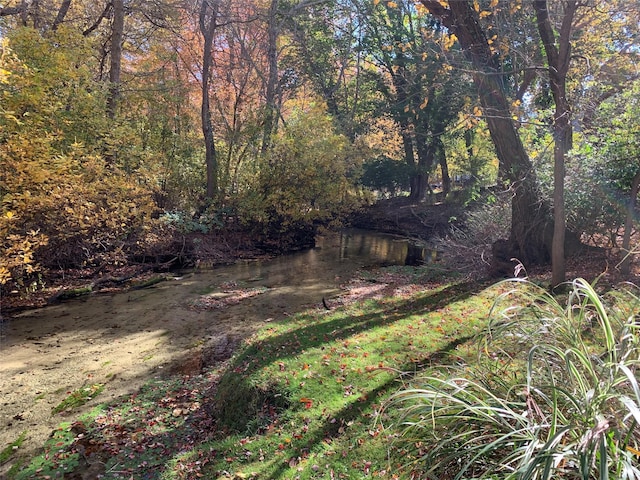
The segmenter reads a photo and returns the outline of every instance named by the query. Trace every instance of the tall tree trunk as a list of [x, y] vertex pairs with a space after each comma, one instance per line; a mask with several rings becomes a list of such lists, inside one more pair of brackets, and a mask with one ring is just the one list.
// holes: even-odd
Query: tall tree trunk
[[442, 183], [442, 192], [443, 200], [448, 195], [451, 190], [451, 181], [449, 173], [448, 165], [446, 156], [444, 146], [441, 139], [438, 139], [439, 145], [437, 156], [441, 171]]
[[564, 194], [565, 162], [568, 151], [572, 148], [571, 112], [566, 92], [566, 81], [570, 60], [571, 45], [570, 37], [573, 21], [578, 5], [576, 0], [563, 1], [564, 13], [556, 47], [556, 38], [550, 19], [546, 0], [534, 0], [533, 4], [536, 14], [537, 26], [547, 58], [550, 86], [554, 100], [555, 106], [553, 130], [554, 130], [554, 225], [552, 247], [552, 285], [556, 286], [565, 281], [566, 272], [565, 261], [565, 244], [566, 222]]
[[107, 101], [107, 114], [110, 119], [116, 118], [116, 113], [120, 92], [121, 67], [122, 57], [122, 51], [124, 28], [124, 18], [125, 16], [123, 0], [112, 0], [113, 14], [111, 33], [110, 64], [109, 79], [109, 93]]
[[[485, 33], [480, 25], [479, 18], [471, 2], [464, 0], [452, 1], [447, 8], [439, 0], [420, 0], [430, 13], [440, 19], [449, 30], [456, 35], [461, 46], [474, 67], [473, 79], [478, 89], [481, 106], [502, 168], [511, 184], [515, 194], [512, 200], [512, 222], [509, 242], [501, 242], [502, 252], [493, 251], [501, 256], [497, 261], [506, 260], [507, 265], [511, 257], [515, 257], [526, 265], [548, 262], [550, 251], [550, 227], [552, 223], [548, 207], [542, 201], [533, 167], [511, 118], [510, 105], [506, 95], [502, 73], [491, 50]], [[500, 265], [496, 265], [497, 270], [501, 270]]]
[[436, 139], [431, 139], [427, 140], [426, 135], [416, 133], [416, 148], [418, 156], [418, 161], [417, 172], [415, 173], [416, 181], [415, 188], [411, 192], [411, 198], [417, 202], [423, 202], [429, 190], [428, 177], [429, 173], [435, 165], [438, 147]]
[[[391, 76], [396, 92], [395, 100], [396, 106], [394, 117], [400, 126], [405, 156], [405, 161], [411, 170], [410, 187], [410, 198], [414, 201], [421, 201], [420, 189], [427, 186], [421, 175], [420, 156], [416, 143], [415, 128], [414, 123], [410, 117], [409, 111], [411, 106], [411, 101], [409, 89], [410, 88], [406, 78], [406, 65], [403, 57], [400, 55], [396, 61], [396, 69], [390, 68]], [[418, 160], [416, 160], [416, 151], [418, 154]]]
[[410, 126], [405, 119], [401, 118], [399, 121], [403, 150], [406, 164], [410, 167], [411, 174], [410, 183], [410, 191], [413, 192], [416, 188], [414, 184], [415, 179], [413, 171], [417, 168], [415, 157], [413, 138]]
[[40, 1], [38, 0], [32, 0], [30, 6], [32, 19], [33, 21], [33, 28], [37, 30], [41, 27], [40, 8]]
[[218, 167], [213, 126], [211, 118], [210, 97], [210, 79], [212, 63], [213, 40], [217, 25], [217, 17], [218, 13], [215, 4], [209, 0], [202, 0], [199, 18], [199, 27], [204, 39], [203, 58], [202, 83], [201, 122], [205, 145], [205, 160], [207, 176], [206, 195], [207, 199], [212, 200], [218, 195]]
[[268, 69], [267, 82], [265, 96], [265, 106], [266, 108], [264, 122], [263, 137], [261, 149], [261, 153], [265, 154], [270, 146], [272, 136], [274, 133], [278, 117], [277, 112], [277, 94], [278, 72], [277, 44], [278, 32], [277, 16], [278, 8], [278, 0], [271, 0], [268, 15], [268, 40], [267, 51]]
[[25, 0], [21, 0], [20, 13], [22, 26], [26, 27], [27, 25], [28, 17], [28, 13], [29, 3]]

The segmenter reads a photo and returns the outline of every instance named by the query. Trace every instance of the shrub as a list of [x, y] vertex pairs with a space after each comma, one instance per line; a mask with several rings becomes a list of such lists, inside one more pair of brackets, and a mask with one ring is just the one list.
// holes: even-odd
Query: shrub
[[330, 117], [316, 106], [308, 111], [296, 111], [289, 120], [286, 127], [274, 137], [272, 147], [265, 156], [259, 159], [256, 176], [247, 187], [237, 203], [238, 216], [254, 227], [256, 236], [283, 246], [290, 240], [293, 245], [298, 243], [297, 237], [312, 238], [316, 227], [342, 218], [359, 205], [355, 184], [361, 163], [359, 153], [344, 136], [336, 133]]
[[418, 467], [428, 478], [573, 479], [640, 479], [638, 460], [640, 453], [640, 389], [636, 376], [640, 355], [640, 338], [637, 321], [638, 299], [629, 293], [616, 292], [610, 305], [583, 279], [573, 281], [565, 305], [543, 290], [525, 281], [508, 281], [515, 286], [501, 297], [494, 310], [494, 317], [482, 340], [482, 353], [478, 368], [460, 366], [443, 376], [435, 375], [421, 380], [421, 384], [396, 394], [387, 408], [399, 407], [401, 420], [395, 427], [406, 441], [418, 446]]
[[509, 238], [511, 218], [510, 197], [504, 196], [495, 197], [491, 194], [490, 199], [473, 207], [466, 213], [462, 222], [452, 222], [451, 230], [447, 235], [437, 236], [431, 241], [438, 253], [438, 257], [445, 268], [470, 277], [480, 277], [485, 275], [491, 255], [492, 243], [501, 238]]
[[14, 31], [3, 43], [0, 52], [0, 93], [4, 101], [0, 111], [0, 286], [24, 291], [37, 286], [42, 270], [53, 267], [69, 268], [89, 264], [100, 265], [124, 262], [130, 249], [143, 233], [153, 209], [150, 187], [145, 187], [133, 174], [127, 174], [103, 158], [104, 147], [98, 139], [106, 128], [104, 98], [85, 63], [88, 45], [81, 35], [75, 35], [63, 28], [46, 38], [34, 30], [25, 28]]
[[412, 168], [406, 162], [395, 160], [385, 156], [382, 156], [367, 162], [363, 166], [363, 174], [360, 182], [365, 186], [377, 191], [380, 195], [394, 197], [410, 189], [410, 180]]

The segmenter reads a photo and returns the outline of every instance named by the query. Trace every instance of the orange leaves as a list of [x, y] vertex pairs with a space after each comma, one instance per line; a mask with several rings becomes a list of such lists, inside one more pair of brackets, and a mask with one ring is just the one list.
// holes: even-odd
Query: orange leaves
[[513, 2], [510, 2], [509, 13], [512, 15], [522, 8], [522, 2], [521, 0], [517, 0]]
[[307, 398], [308, 397], [304, 397], [300, 398], [299, 402], [304, 404], [305, 409], [311, 409], [313, 406], [313, 399]]
[[485, 18], [490, 16], [496, 12], [499, 3], [499, 0], [491, 0], [489, 7], [490, 10], [482, 10], [478, 0], [474, 0], [473, 5], [474, 10], [479, 14], [479, 18]]
[[365, 371], [368, 372], [372, 372], [378, 370], [385, 369], [385, 367], [384, 362], [380, 361], [377, 366], [375, 365], [369, 365], [365, 367]]
[[626, 446], [626, 450], [630, 452], [635, 455], [640, 457], [640, 451], [630, 446]]

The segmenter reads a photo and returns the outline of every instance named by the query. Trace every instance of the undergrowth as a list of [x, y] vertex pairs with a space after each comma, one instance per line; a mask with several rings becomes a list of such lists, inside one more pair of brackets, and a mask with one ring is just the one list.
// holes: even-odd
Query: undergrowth
[[559, 298], [528, 282], [518, 280], [505, 283], [511, 287], [498, 301], [484, 339], [482, 354], [474, 363], [455, 365], [444, 375], [430, 375], [415, 381], [413, 386], [397, 393], [387, 407], [403, 414], [393, 431], [401, 433], [401, 442], [414, 453], [407, 459], [428, 479], [499, 479], [528, 480], [575, 479], [640, 479], [638, 460], [640, 456], [640, 390], [636, 372], [640, 364], [640, 334], [637, 320], [640, 302], [630, 291], [614, 291], [602, 296], [586, 280], [578, 279], [571, 283], [568, 295]]

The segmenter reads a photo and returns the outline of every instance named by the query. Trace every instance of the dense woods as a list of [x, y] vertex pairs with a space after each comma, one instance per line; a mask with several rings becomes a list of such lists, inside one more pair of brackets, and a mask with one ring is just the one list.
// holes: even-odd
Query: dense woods
[[0, 281], [7, 290], [24, 292], [41, 286], [47, 271], [81, 267], [100, 269], [139, 260], [172, 261], [184, 254], [188, 235], [245, 237], [264, 248], [285, 250], [310, 244], [319, 225], [339, 225], [352, 210], [383, 196], [408, 195], [410, 202], [452, 201], [452, 189], [464, 189], [455, 201], [482, 202], [500, 197], [511, 198], [511, 227], [493, 247], [493, 272], [506, 273], [515, 257], [526, 265], [552, 262], [554, 285], [565, 280], [564, 259], [586, 241], [620, 249], [621, 268], [628, 273], [634, 249], [635, 203], [639, 182], [638, 63], [638, 4], [626, 1], [467, 1], [407, 0], [267, 1], [203, 0], [198, 2], [133, 0], [88, 1], [14, 0], [0, 6], [1, 57], [0, 156]]

